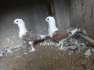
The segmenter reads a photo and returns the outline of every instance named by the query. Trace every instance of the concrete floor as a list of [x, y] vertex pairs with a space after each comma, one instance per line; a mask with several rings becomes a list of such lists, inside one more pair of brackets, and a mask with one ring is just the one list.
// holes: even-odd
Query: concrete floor
[[40, 48], [42, 47], [36, 49], [38, 50], [35, 52], [30, 53], [26, 54], [20, 53], [20, 51], [16, 53], [16, 55], [9, 56], [1, 58], [0, 59], [0, 70], [94, 70], [94, 57], [86, 58], [82, 55], [80, 54], [67, 55], [67, 54], [61, 51], [56, 49], [57, 48]]

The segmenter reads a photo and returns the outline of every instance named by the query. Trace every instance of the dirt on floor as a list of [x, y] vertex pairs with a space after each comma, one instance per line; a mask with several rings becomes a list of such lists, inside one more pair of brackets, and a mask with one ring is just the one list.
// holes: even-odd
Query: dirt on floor
[[35, 52], [27, 53], [25, 54], [19, 52], [21, 51], [17, 52], [14, 52], [17, 54], [13, 55], [12, 55], [5, 57], [0, 58], [0, 70], [94, 70], [94, 57], [92, 56], [87, 58], [83, 55], [81, 53], [77, 54], [67, 55], [69, 54], [65, 53], [62, 51], [58, 49], [54, 48], [38, 48]]

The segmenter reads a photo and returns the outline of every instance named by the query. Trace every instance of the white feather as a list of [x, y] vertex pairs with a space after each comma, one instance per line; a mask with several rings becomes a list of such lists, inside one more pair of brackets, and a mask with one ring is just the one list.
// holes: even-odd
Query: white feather
[[22, 19], [18, 19], [18, 18], [14, 20], [14, 23], [18, 25], [19, 31], [19, 37], [21, 38], [25, 35], [26, 35], [27, 30], [25, 24], [25, 23]]
[[45, 20], [47, 23], [48, 21], [48, 34], [52, 37], [54, 32], [58, 31], [58, 27], [57, 29], [56, 24], [54, 17], [50, 16], [48, 16]]
[[[22, 36], [25, 36], [27, 32], [26, 25], [25, 27], [25, 23], [22, 19], [18, 19], [18, 18], [14, 20], [14, 23], [18, 25], [19, 31], [19, 37], [22, 38], [24, 37]], [[34, 52], [35, 50], [35, 48], [33, 46], [33, 41], [31, 42], [30, 40], [29, 45], [31, 45], [31, 49], [32, 47], [31, 51]]]
[[80, 29], [76, 28], [74, 29], [71, 31], [70, 31], [72, 35], [76, 33], [78, 31], [80, 31]]
[[88, 57], [92, 55], [91, 50], [89, 49], [83, 54], [87, 57]]

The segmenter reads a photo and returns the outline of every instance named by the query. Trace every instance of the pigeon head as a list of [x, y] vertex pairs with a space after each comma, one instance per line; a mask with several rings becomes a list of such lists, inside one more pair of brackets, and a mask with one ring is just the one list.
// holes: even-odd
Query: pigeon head
[[20, 24], [24, 23], [23, 19], [20, 19], [18, 18], [14, 20], [14, 24]]
[[45, 21], [49, 23], [49, 24], [53, 23], [51, 24], [55, 23], [55, 18], [51, 16], [47, 16], [49, 17], [46, 17]]

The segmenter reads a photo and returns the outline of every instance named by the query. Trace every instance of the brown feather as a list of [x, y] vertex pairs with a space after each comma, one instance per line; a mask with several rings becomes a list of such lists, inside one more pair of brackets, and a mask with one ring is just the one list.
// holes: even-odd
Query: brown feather
[[67, 32], [60, 32], [58, 31], [54, 33], [52, 39], [58, 41], [59, 41], [69, 36], [69, 33]]

